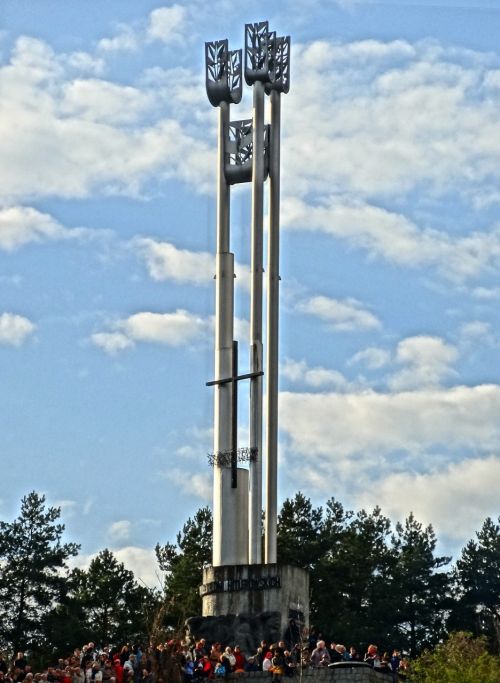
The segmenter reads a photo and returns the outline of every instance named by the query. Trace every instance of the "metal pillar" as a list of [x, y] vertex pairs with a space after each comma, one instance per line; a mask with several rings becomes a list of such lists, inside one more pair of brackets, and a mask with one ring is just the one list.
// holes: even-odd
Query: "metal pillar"
[[[261, 512], [262, 508], [263, 419], [263, 220], [264, 184], [268, 171], [270, 149], [271, 169], [267, 323], [268, 337], [266, 365], [269, 375], [267, 386], [267, 424], [266, 563], [276, 563], [277, 473], [279, 266], [279, 237], [280, 93], [288, 92], [290, 39], [269, 31], [268, 21], [245, 25], [245, 80], [253, 89], [253, 120], [229, 121], [229, 105], [241, 101], [242, 89], [241, 51], [229, 51], [227, 39], [205, 44], [207, 95], [212, 105], [219, 108], [219, 124], [217, 217], [215, 380], [206, 383], [215, 387], [214, 430], [214, 496], [213, 565], [262, 564]], [[237, 343], [233, 340], [234, 314], [234, 257], [230, 250], [230, 184], [252, 180], [250, 332], [250, 373], [238, 376]], [[250, 378], [250, 436], [248, 449], [237, 449], [237, 381]], [[271, 98], [271, 133], [264, 123], [265, 93]], [[237, 467], [239, 459], [249, 461], [249, 471]]]
[[[220, 379], [232, 375], [233, 369], [234, 274], [234, 255], [229, 251], [230, 239], [230, 189], [225, 179], [224, 169], [225, 153], [225, 138], [229, 123], [229, 102], [220, 102], [219, 109], [217, 195], [217, 245], [216, 268], [216, 313], [215, 348], [215, 378]], [[231, 545], [239, 556], [236, 521], [237, 515], [236, 496], [231, 496], [231, 473], [219, 463], [214, 464], [213, 545], [213, 566], [229, 564], [233, 558], [228, 556], [228, 549]], [[231, 451], [233, 440], [232, 428], [233, 385], [229, 383], [215, 385], [214, 428], [214, 449], [215, 453]]]
[[280, 242], [279, 238], [280, 220], [279, 204], [280, 200], [280, 123], [281, 103], [280, 94], [276, 89], [270, 92], [271, 112], [271, 122], [269, 168], [270, 189], [269, 196], [269, 221], [267, 275], [267, 352], [266, 356], [267, 384], [266, 404], [267, 413], [266, 451], [267, 457], [266, 466], [266, 504], [265, 527], [265, 564], [277, 563], [277, 473], [278, 451], [278, 384], [279, 352], [279, 252]]
[[[261, 372], [263, 365], [262, 326], [263, 274], [263, 204], [264, 182], [264, 84], [257, 80], [253, 86], [253, 153], [252, 198], [251, 261], [250, 362], [250, 368], [253, 373]], [[250, 448], [256, 449], [257, 457], [250, 465], [249, 538], [249, 564], [257, 564], [261, 562], [261, 555], [262, 465], [262, 447], [263, 399], [262, 376], [257, 376], [251, 380], [250, 393]]]

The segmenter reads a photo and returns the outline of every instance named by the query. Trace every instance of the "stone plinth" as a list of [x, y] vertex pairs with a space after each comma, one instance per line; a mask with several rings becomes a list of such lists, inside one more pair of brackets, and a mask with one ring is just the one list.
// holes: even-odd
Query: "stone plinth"
[[258, 617], [257, 615], [275, 613], [277, 621], [276, 627], [280, 630], [279, 637], [282, 638], [290, 618], [294, 618], [297, 623], [305, 626], [309, 626], [309, 576], [306, 570], [288, 565], [268, 564], [266, 565], [231, 565], [205, 568], [203, 574], [203, 584], [200, 588], [203, 606], [202, 611], [203, 617], [218, 617], [229, 615]]
[[[282, 679], [291, 681], [298, 680], [302, 680], [302, 683], [392, 683], [392, 676], [385, 673], [378, 672], [368, 667], [359, 667], [337, 668], [336, 667], [321, 669], [306, 669], [301, 672], [297, 672], [295, 676], [290, 679]], [[250, 673], [230, 674], [226, 680], [229, 682], [241, 681], [245, 679], [251, 679], [247, 683], [269, 683], [272, 679], [272, 674], [265, 672]], [[398, 677], [398, 680], [404, 681], [403, 677]]]

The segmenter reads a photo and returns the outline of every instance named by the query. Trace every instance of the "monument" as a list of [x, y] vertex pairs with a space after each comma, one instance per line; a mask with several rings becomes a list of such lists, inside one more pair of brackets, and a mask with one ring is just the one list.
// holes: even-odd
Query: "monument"
[[[288, 92], [290, 83], [290, 36], [278, 37], [266, 21], [245, 25], [244, 78], [253, 91], [253, 119], [231, 120], [230, 107], [241, 102], [243, 87], [242, 50], [230, 50], [226, 39], [205, 44], [206, 88], [209, 101], [218, 111], [217, 218], [215, 357], [215, 379], [206, 384], [214, 387], [214, 449], [210, 459], [213, 469], [213, 565], [205, 569], [201, 588], [204, 616], [189, 620], [192, 635], [207, 636], [207, 628], [215, 639], [231, 644], [234, 639], [248, 649], [255, 647], [261, 636], [272, 642], [281, 639], [290, 619], [304, 625], [308, 623], [308, 574], [304, 569], [277, 564], [278, 381], [280, 177], [280, 139], [281, 95]], [[250, 345], [249, 372], [241, 375], [238, 370], [238, 343], [234, 338], [234, 255], [231, 251], [230, 198], [232, 184], [251, 182], [251, 232]], [[238, 382], [249, 380], [249, 443], [241, 448], [238, 443]], [[264, 191], [269, 179], [266, 290], [267, 295], [265, 341], [263, 337], [264, 257]], [[262, 485], [264, 460], [266, 468], [264, 559], [262, 555]], [[265, 123], [266, 100], [270, 103], [270, 124]], [[266, 406], [264, 425], [264, 387]]]

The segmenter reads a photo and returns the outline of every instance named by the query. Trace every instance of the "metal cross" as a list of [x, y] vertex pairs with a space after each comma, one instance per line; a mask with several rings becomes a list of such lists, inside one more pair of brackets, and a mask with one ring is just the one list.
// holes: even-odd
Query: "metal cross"
[[206, 386], [218, 386], [226, 384], [233, 383], [232, 402], [232, 433], [231, 456], [231, 488], [237, 488], [237, 425], [238, 403], [238, 397], [237, 384], [239, 380], [251, 379], [265, 375], [263, 371], [247, 373], [238, 376], [238, 342], [233, 340], [232, 369], [232, 373], [231, 377], [206, 382]]

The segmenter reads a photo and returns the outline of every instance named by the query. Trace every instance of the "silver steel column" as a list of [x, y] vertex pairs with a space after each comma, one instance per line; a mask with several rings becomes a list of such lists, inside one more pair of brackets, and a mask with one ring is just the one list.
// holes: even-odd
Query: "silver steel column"
[[[217, 226], [215, 344], [215, 378], [219, 380], [232, 375], [234, 287], [234, 256], [229, 252], [230, 240], [230, 190], [224, 175], [225, 151], [225, 142], [229, 119], [229, 103], [221, 102], [218, 109], [218, 160], [217, 183]], [[235, 555], [238, 551], [236, 497], [231, 488], [231, 470], [215, 462], [214, 469], [213, 526], [213, 565], [217, 566], [236, 563]], [[232, 401], [233, 383], [215, 385], [214, 418], [214, 453], [229, 452], [232, 446]]]
[[[257, 80], [253, 86], [253, 148], [252, 201], [251, 264], [250, 363], [250, 372], [261, 372], [263, 368], [262, 333], [263, 264], [263, 217], [264, 153], [264, 84]], [[249, 538], [249, 564], [260, 564], [262, 560], [261, 539], [262, 477], [262, 411], [263, 405], [262, 376], [252, 378], [250, 389], [250, 448], [256, 449], [257, 458], [250, 462]]]
[[277, 563], [277, 478], [278, 456], [278, 403], [279, 349], [279, 267], [280, 193], [280, 125], [281, 103], [280, 93], [276, 90], [270, 92], [271, 118], [269, 168], [270, 189], [269, 196], [269, 221], [267, 275], [267, 349], [266, 364], [267, 386], [266, 404], [267, 410], [266, 459], [266, 504], [265, 527], [265, 564]]

